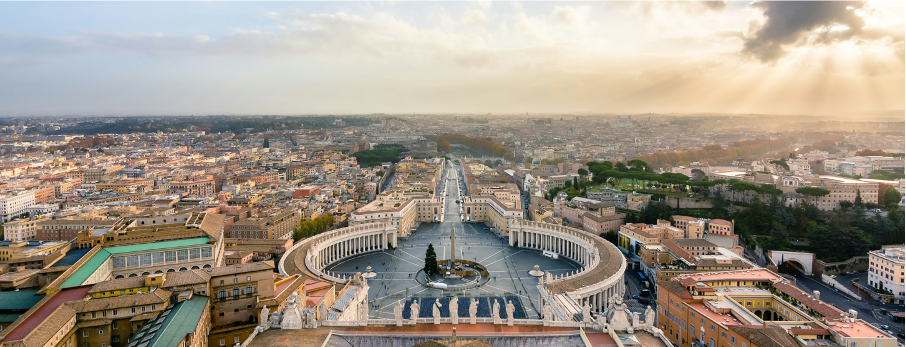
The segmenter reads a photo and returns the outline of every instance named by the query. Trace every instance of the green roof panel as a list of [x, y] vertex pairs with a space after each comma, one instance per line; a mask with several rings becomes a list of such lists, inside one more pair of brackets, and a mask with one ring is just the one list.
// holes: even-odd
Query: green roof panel
[[61, 288], [68, 288], [82, 285], [105, 261], [115, 254], [119, 254], [148, 251], [173, 248], [179, 248], [193, 246], [203, 245], [208, 243], [209, 238], [191, 238], [193, 239], [176, 240], [123, 246], [105, 247], [96, 254], [78, 269], [67, 279], [62, 283]]

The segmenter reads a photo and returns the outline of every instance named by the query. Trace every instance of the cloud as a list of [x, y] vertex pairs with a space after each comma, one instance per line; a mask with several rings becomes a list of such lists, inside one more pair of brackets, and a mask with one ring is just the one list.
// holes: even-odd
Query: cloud
[[[674, 15], [678, 13], [682, 13], [688, 15], [700, 15], [711, 12], [722, 12], [726, 7], [727, 1], [643, 1], [636, 4], [636, 11], [641, 14], [644, 18], [649, 19], [657, 18], [659, 13], [667, 13]], [[615, 3], [618, 7], [620, 3]]]
[[565, 25], [585, 26], [590, 10], [588, 6], [573, 7], [569, 6], [556, 6], [551, 16], [551, 21], [558, 24]]
[[750, 28], [750, 34], [745, 37], [743, 52], [763, 62], [773, 62], [785, 55], [789, 47], [817, 44], [827, 44], [857, 37], [870, 38], [862, 34], [865, 20], [855, 12], [865, 6], [864, 2], [858, 1], [798, 1], [792, 2], [770, 1], [756, 1], [749, 6], [763, 12], [763, 23], [756, 23], [754, 28]]
[[462, 23], [466, 25], [483, 25], [489, 22], [488, 18], [484, 11], [467, 9], [464, 13], [462, 17]]
[[490, 8], [491, 5], [491, 1], [479, 1], [475, 2], [476, 5], [483, 9], [487, 9]]
[[272, 19], [281, 19], [281, 14], [278, 12], [267, 12], [266, 11], [265, 16]]

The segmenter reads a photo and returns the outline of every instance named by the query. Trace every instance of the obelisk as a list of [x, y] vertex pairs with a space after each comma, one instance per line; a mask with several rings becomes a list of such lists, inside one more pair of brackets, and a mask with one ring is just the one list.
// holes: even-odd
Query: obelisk
[[455, 227], [451, 227], [451, 255], [449, 263], [450, 268], [452, 273], [455, 274], [455, 270], [454, 266], [455, 260]]

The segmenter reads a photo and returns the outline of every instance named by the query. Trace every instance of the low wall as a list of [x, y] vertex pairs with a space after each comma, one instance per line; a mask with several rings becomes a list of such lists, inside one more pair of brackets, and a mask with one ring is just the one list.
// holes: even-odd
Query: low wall
[[822, 261], [818, 260], [815, 261], [813, 267], [813, 273], [821, 273], [827, 275], [837, 275], [843, 272], [868, 270], [869, 266], [869, 256], [856, 256], [841, 262], [826, 263]]

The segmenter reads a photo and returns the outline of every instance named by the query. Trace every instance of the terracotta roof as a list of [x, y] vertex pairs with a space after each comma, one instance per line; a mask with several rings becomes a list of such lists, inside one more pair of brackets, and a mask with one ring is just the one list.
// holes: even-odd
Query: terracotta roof
[[685, 286], [681, 283], [676, 281], [658, 281], [657, 285], [658, 285], [659, 290], [662, 289], [667, 290], [667, 291], [683, 298], [693, 298], [690, 292], [686, 290]]
[[196, 269], [194, 270], [173, 272], [171, 273], [167, 273], [164, 282], [161, 287], [164, 288], [169, 288], [194, 284], [207, 284], [211, 276], [203, 270]]
[[717, 247], [717, 245], [705, 239], [671, 239], [670, 241], [681, 247]]
[[844, 315], [844, 312], [822, 301], [818, 300], [796, 287], [785, 283], [774, 283], [773, 286], [777, 289], [800, 302], [803, 305], [814, 310], [823, 316], [828, 320], [837, 319]]
[[274, 265], [272, 261], [265, 261], [263, 262], [255, 262], [243, 264], [239, 264], [219, 267], [200, 270], [207, 274], [208, 276], [213, 277], [223, 276], [236, 274], [256, 271], [269, 270], [274, 270]]
[[780, 347], [799, 346], [796, 341], [786, 330], [781, 327], [773, 325], [749, 325], [745, 326], [728, 326], [727, 328], [747, 339], [755, 346], [764, 347]]
[[788, 330], [795, 335], [832, 335], [828, 329], [818, 329], [814, 328], [810, 329], [802, 328], [792, 328]]
[[116, 279], [100, 282], [94, 285], [88, 293], [90, 294], [118, 290], [143, 287], [145, 278], [143, 277], [128, 277], [126, 278]]
[[[75, 301], [65, 303], [77, 312], [86, 312], [97, 311], [107, 309], [123, 308], [143, 305], [158, 304], [167, 302], [172, 294], [172, 292], [164, 289], [158, 289], [153, 292], [102, 298], [98, 298], [81, 301]], [[160, 310], [164, 310], [163, 305]]]
[[670, 250], [672, 251], [678, 256], [690, 262], [695, 263], [695, 259], [693, 258], [691, 253], [688, 252], [684, 249], [675, 243], [671, 241], [663, 241], [662, 244]]
[[714, 224], [726, 226], [732, 226], [732, 223], [729, 221], [721, 219], [713, 219], [708, 223], [710, 224]]

